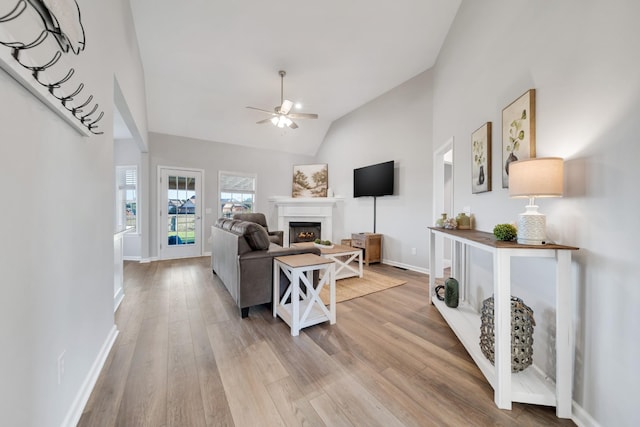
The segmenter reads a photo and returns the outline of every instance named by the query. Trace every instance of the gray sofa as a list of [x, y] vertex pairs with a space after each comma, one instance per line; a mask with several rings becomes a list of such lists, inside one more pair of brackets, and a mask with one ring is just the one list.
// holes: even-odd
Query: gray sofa
[[[251, 306], [272, 302], [273, 284], [273, 257], [306, 253], [320, 254], [320, 250], [316, 248], [284, 248], [270, 241], [266, 230], [261, 226], [253, 222], [220, 218], [212, 228], [212, 270], [221, 280], [240, 309], [240, 313], [243, 318], [247, 317]], [[287, 277], [281, 274], [281, 283], [289, 283]], [[283, 286], [282, 292], [287, 288]]]
[[283, 231], [273, 231], [269, 230], [265, 215], [262, 213], [237, 213], [233, 215], [233, 219], [247, 221], [256, 223], [262, 226], [266, 231], [269, 237], [270, 241], [279, 245], [279, 246], [283, 246]]

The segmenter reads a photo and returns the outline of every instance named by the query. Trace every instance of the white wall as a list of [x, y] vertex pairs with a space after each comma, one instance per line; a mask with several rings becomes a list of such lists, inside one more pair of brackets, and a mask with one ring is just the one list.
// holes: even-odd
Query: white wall
[[[333, 123], [316, 157], [317, 163], [328, 163], [329, 185], [337, 196], [345, 196], [342, 229], [334, 233], [338, 238], [348, 237], [355, 232], [373, 232], [373, 197], [353, 198], [353, 169], [394, 159], [396, 171], [395, 195], [377, 198], [377, 211], [376, 232], [383, 234], [383, 258], [385, 263], [426, 271], [428, 262], [426, 227], [432, 223], [432, 89], [432, 73], [425, 72], [384, 94]], [[412, 255], [411, 248], [416, 248], [416, 255]]]
[[218, 174], [219, 170], [257, 174], [257, 188], [256, 211], [266, 213], [270, 228], [276, 229], [277, 219], [269, 215], [270, 208], [268, 198], [274, 196], [291, 196], [293, 167], [297, 164], [314, 164], [313, 157], [270, 150], [263, 150], [215, 142], [154, 133], [149, 133], [150, 149], [149, 171], [150, 175], [150, 252], [152, 259], [158, 256], [157, 228], [158, 210], [157, 202], [158, 182], [157, 172], [159, 165], [180, 168], [204, 169], [204, 209], [211, 208], [213, 213], [204, 215], [203, 221], [205, 236], [202, 249], [204, 253], [210, 252], [210, 228], [218, 218]]
[[[640, 153], [640, 48], [639, 3], [635, 1], [592, 1], [569, 0], [554, 2], [496, 0], [479, 2], [466, 0], [462, 4], [434, 69], [434, 96], [433, 139], [438, 142], [454, 134], [455, 142], [454, 210], [470, 205], [479, 229], [489, 231], [498, 223], [514, 221], [525, 205], [521, 199], [508, 199], [508, 190], [501, 188], [501, 110], [528, 89], [535, 88], [537, 92], [536, 124], [538, 157], [557, 156], [565, 158], [565, 198], [539, 200], [541, 211], [547, 214], [548, 231], [551, 238], [561, 243], [581, 247], [574, 255], [574, 282], [560, 285], [574, 287], [576, 339], [574, 399], [578, 406], [576, 415], [583, 425], [620, 426], [639, 426], [638, 399], [640, 344], [638, 337], [640, 290], [638, 283], [637, 243], [639, 239], [637, 184], [640, 174], [637, 164]], [[536, 324], [534, 362], [553, 374], [552, 341], [554, 308], [552, 263], [539, 261], [532, 263], [514, 262], [513, 291], [535, 310]], [[470, 134], [487, 120], [493, 122], [493, 192], [471, 195], [470, 168], [458, 166], [471, 164]], [[472, 269], [476, 287], [473, 294], [478, 303], [491, 293], [491, 265], [489, 259], [475, 252]]]
[[[0, 412], [3, 426], [58, 426], [73, 419], [73, 409], [82, 410], [82, 396], [93, 365], [99, 358], [101, 349], [114, 330], [113, 307], [113, 210], [114, 191], [113, 146], [110, 125], [104, 125], [105, 135], [83, 137], [6, 74], [0, 70], [0, 180], [3, 184], [5, 198], [20, 208], [0, 210], [0, 222], [3, 226], [0, 262], [2, 297], [0, 301], [0, 379]], [[121, 55], [135, 55], [121, 36], [113, 33], [121, 10], [128, 10], [128, 1], [90, 3], [79, 0], [87, 42], [86, 50], [72, 61], [78, 75], [105, 113], [102, 123], [112, 123], [113, 77], [116, 64], [122, 74], [142, 75], [133, 62], [121, 63]], [[127, 94], [134, 101], [136, 117], [146, 116], [140, 90], [133, 89]], [[60, 385], [57, 380], [57, 359], [65, 351], [65, 372]], [[0, 16], [8, 12], [6, 4], [0, 7]]]

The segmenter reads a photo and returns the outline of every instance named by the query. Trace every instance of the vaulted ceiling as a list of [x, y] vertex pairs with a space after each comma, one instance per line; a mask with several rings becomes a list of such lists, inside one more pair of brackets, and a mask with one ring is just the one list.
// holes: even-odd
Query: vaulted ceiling
[[[316, 152], [332, 122], [434, 65], [440, 49], [459, 6], [461, 0], [401, 0], [389, 1], [367, 0], [225, 0], [130, 0], [145, 74], [149, 131], [201, 139], [312, 155]], [[284, 97], [302, 104], [301, 112], [318, 113], [318, 120], [298, 120], [299, 129], [280, 129], [269, 123], [255, 124], [269, 115], [244, 107], [253, 106], [270, 110], [280, 103], [280, 77], [277, 72], [282, 69], [287, 72], [284, 82]]]

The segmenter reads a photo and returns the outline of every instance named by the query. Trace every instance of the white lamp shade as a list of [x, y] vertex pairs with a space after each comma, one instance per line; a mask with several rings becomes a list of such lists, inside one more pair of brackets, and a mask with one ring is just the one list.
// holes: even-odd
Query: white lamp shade
[[514, 162], [509, 165], [509, 193], [510, 197], [521, 197], [525, 198], [538, 197], [561, 197], [563, 194], [563, 158], [551, 157], [549, 158], [534, 158]]

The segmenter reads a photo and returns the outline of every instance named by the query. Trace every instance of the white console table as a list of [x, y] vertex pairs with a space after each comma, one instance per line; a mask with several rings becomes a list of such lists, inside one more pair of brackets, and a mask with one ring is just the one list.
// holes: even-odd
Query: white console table
[[[563, 418], [571, 418], [574, 337], [572, 325], [571, 252], [579, 248], [553, 244], [538, 246], [499, 241], [490, 233], [473, 230], [452, 230], [429, 227], [430, 259], [431, 268], [436, 265], [435, 240], [438, 235], [454, 241], [454, 261], [452, 267], [452, 277], [456, 277], [460, 284], [460, 303], [458, 308], [450, 308], [434, 296], [434, 273], [429, 276], [429, 294], [432, 302], [452, 329], [494, 389], [494, 401], [500, 409], [511, 409], [513, 402], [529, 403], [556, 407], [556, 416]], [[556, 378], [555, 382], [534, 366], [517, 373], [511, 373], [511, 300], [511, 257], [540, 257], [556, 259]], [[493, 272], [495, 347], [495, 366], [482, 354], [479, 343], [481, 321], [479, 313], [465, 302], [468, 281], [467, 254], [469, 246], [492, 253], [493, 259]]]

